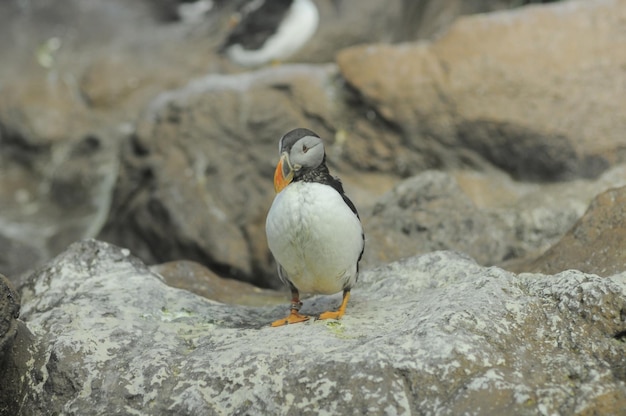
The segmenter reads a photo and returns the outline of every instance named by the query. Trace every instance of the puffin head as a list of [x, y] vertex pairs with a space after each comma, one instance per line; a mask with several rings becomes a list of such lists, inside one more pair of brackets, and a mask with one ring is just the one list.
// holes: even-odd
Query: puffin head
[[277, 194], [296, 178], [304, 172], [317, 168], [324, 162], [324, 148], [322, 140], [317, 134], [310, 130], [303, 128], [297, 128], [285, 134], [279, 141], [279, 147], [280, 159], [277, 165], [274, 176], [274, 186]]

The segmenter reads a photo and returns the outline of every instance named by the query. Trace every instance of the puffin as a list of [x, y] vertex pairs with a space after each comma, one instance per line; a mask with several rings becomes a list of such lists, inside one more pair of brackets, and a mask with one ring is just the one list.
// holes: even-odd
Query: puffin
[[243, 66], [251, 67], [258, 66], [274, 61], [278, 61], [288, 58], [306, 44], [316, 31], [319, 23], [319, 11], [312, 0], [252, 0], [247, 2], [238, 14], [237, 23], [220, 48], [220, 52], [225, 54], [233, 61]]
[[365, 239], [362, 225], [356, 207], [346, 195], [340, 180], [329, 173], [323, 141], [315, 132], [304, 128], [297, 128], [285, 134], [279, 141], [279, 159], [274, 174], [274, 186], [276, 194], [266, 219], [266, 231], [268, 246], [276, 261], [279, 279], [289, 287], [292, 296], [289, 315], [272, 323], [274, 327], [307, 321], [312, 317], [298, 313], [303, 304], [300, 300], [300, 292], [328, 295], [343, 291], [343, 298], [339, 310], [322, 312], [317, 319], [339, 319], [344, 315], [352, 288], [358, 280], [359, 262], [363, 255]]

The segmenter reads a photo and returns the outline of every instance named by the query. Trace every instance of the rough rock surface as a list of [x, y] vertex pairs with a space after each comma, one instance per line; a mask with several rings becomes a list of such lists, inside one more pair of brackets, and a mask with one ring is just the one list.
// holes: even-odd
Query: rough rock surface
[[[500, 265], [518, 271], [529, 271], [520, 267], [544, 252], [560, 239], [585, 211], [598, 190], [626, 185], [626, 165], [620, 165], [606, 172], [595, 180], [581, 180], [543, 185], [516, 182], [507, 176], [493, 172], [486, 174], [473, 171], [456, 171], [449, 173], [438, 171], [427, 171], [403, 181], [377, 200], [373, 207], [362, 212], [367, 241], [364, 264], [373, 265], [436, 250], [453, 250], [466, 253], [483, 265]], [[575, 264], [583, 258], [568, 244], [557, 256], [563, 256], [571, 248], [573, 258], [565, 257], [559, 262], [563, 267], [571, 261]], [[602, 241], [614, 249], [607, 250], [619, 257], [621, 240], [610, 241], [603, 233]], [[622, 215], [622, 207], [617, 203], [603, 211], [608, 215]], [[623, 264], [608, 262], [615, 265], [607, 270], [610, 274], [626, 270]], [[556, 273], [565, 269], [532, 269], [536, 271]], [[600, 257], [597, 264], [603, 264], [610, 259]], [[583, 268], [584, 271], [598, 273], [596, 269]], [[599, 222], [604, 221], [604, 216], [600, 214]], [[599, 251], [608, 251], [596, 246]]]
[[[192, 82], [183, 89], [165, 93], [155, 100], [138, 124], [137, 133], [124, 151], [122, 169], [109, 222], [102, 234], [103, 238], [131, 248], [143, 258], [149, 260], [172, 260], [184, 258], [203, 262], [222, 275], [259, 283], [267, 276], [275, 272], [265, 238], [265, 218], [274, 194], [271, 179], [276, 159], [278, 139], [294, 125], [310, 125], [306, 115], [315, 120], [317, 110], [329, 112], [336, 106], [326, 86], [334, 66], [312, 66], [296, 65], [233, 75], [210, 75]], [[320, 114], [319, 118], [328, 119], [327, 114]]]
[[[0, 54], [11, 64], [0, 67], [0, 269], [11, 278], [49, 258], [77, 239], [96, 236], [127, 247], [148, 263], [185, 259], [200, 261], [218, 275], [269, 286], [278, 284], [261, 225], [272, 195], [270, 181], [277, 137], [297, 125], [313, 128], [327, 139], [331, 169], [342, 177], [364, 216], [397, 181], [433, 169], [463, 169], [498, 176], [502, 170], [518, 180], [535, 182], [594, 177], [624, 160], [624, 72], [624, 2], [605, 0], [594, 2], [574, 1], [459, 19], [448, 31], [432, 41], [394, 45], [368, 45], [341, 51], [335, 63], [280, 66], [231, 75], [215, 73], [239, 71], [214, 54], [234, 2], [222, 3], [199, 24], [165, 21], [178, 1], [122, 1], [72, 0], [57, 9], [54, 1], [34, 0], [27, 2], [9, 0], [0, 4], [0, 22], [8, 35], [0, 40]], [[388, 2], [386, 10], [376, 1], [346, 0], [321, 4], [325, 25], [297, 61], [319, 62], [349, 43], [421, 38], [444, 27], [455, 15], [511, 6], [499, 1]], [[590, 198], [586, 195], [577, 200], [569, 198], [564, 217], [543, 232], [523, 229], [514, 221], [515, 234], [525, 233], [520, 247], [486, 241], [484, 253], [471, 252], [481, 263], [492, 264], [542, 249], [570, 227]], [[433, 21], [427, 32], [408, 33], [408, 23]], [[480, 236], [465, 235], [457, 248], [470, 247]], [[399, 9], [406, 20], [389, 28]], [[342, 24], [345, 16], [372, 24]], [[448, 247], [440, 239], [424, 247]], [[472, 218], [484, 224], [483, 212]], [[447, 220], [445, 212], [433, 224]], [[380, 252], [368, 257], [375, 263]], [[521, 219], [529, 210], [515, 214]]]
[[[50, 259], [76, 240], [97, 235], [106, 220], [119, 166], [119, 141], [128, 135], [130, 127], [148, 99], [164, 88], [173, 88], [183, 84], [190, 74], [198, 75], [198, 58], [205, 54], [191, 54], [181, 43], [181, 33], [164, 28], [157, 32], [145, 2], [70, 0], [61, 2], [37, 0], [26, 2], [8, 0], [0, 3], [0, 24], [3, 28], [0, 53], [7, 64], [0, 67], [0, 88], [3, 98], [0, 103], [0, 269], [11, 277]], [[171, 56], [173, 50], [190, 55], [183, 60]], [[169, 60], [180, 62], [168, 70], [163, 70]], [[186, 44], [192, 43], [195, 38], [189, 37]]]
[[20, 399], [28, 396], [30, 387], [29, 380], [25, 376], [30, 370], [33, 364], [32, 359], [34, 354], [39, 353], [33, 347], [34, 338], [24, 323], [18, 319], [20, 310], [20, 297], [6, 277], [0, 274], [0, 374], [2, 374], [2, 381], [0, 385], [0, 415], [14, 415], [18, 413]]
[[568, 269], [575, 269], [604, 276], [608, 276], [626, 270], [626, 254], [624, 250], [626, 242], [626, 188], [622, 187], [609, 190], [597, 196], [593, 201], [584, 215], [563, 238], [542, 255], [533, 261], [516, 265], [515, 270], [524, 271], [531, 271], [552, 274]]
[[16, 333], [17, 323], [17, 319], [19, 315], [20, 305], [19, 297], [6, 277], [0, 274], [0, 357], [4, 356], [13, 343]]
[[[340, 321], [317, 321], [278, 328], [267, 327], [270, 321], [286, 312], [286, 306], [254, 307], [221, 304], [169, 286], [126, 250], [94, 240], [77, 243], [30, 277], [22, 289], [22, 317], [43, 347], [26, 374], [30, 387], [26, 395], [18, 398], [19, 414], [151, 413], [156, 414], [320, 414], [361, 414], [374, 409], [392, 414], [620, 414], [626, 403], [626, 273], [603, 278], [574, 271], [548, 276], [537, 274], [515, 275], [498, 268], [486, 268], [461, 255], [450, 252], [434, 252], [363, 273], [345, 317]], [[318, 313], [337, 304], [340, 296], [306, 298], [303, 312]]]
[[626, 88], [626, 35], [622, 29], [626, 13], [626, 2], [606, 0], [597, 2], [575, 1], [460, 18], [437, 41], [399, 45], [363, 45], [341, 51], [337, 59], [342, 75], [383, 118], [404, 134], [407, 148], [419, 150], [430, 156], [432, 165], [478, 164], [477, 155], [522, 180], [556, 180], [596, 176], [610, 165], [626, 161], [624, 130], [626, 126], [626, 96], [622, 93]]
[[[0, 271], [18, 286], [22, 315], [17, 295], [0, 277], [0, 414], [363, 414], [381, 410], [390, 414], [623, 414], [626, 402], [626, 273], [623, 247], [624, 187], [600, 194], [577, 224], [593, 197], [609, 188], [625, 186], [626, 1], [572, 1], [462, 18], [444, 30], [458, 14], [512, 7], [508, 0], [436, 1], [318, 0], [323, 21], [313, 40], [287, 64], [247, 72], [214, 53], [239, 1], [216, 1], [211, 11], [193, 22], [176, 19], [177, 0], [7, 0], [0, 5], [0, 85]], [[367, 239], [361, 277], [343, 319], [270, 329], [267, 324], [286, 313], [289, 295], [225, 277], [271, 286], [280, 285], [265, 241], [264, 222], [273, 194], [271, 183], [278, 137], [295, 126], [311, 127], [325, 138], [331, 172], [340, 175], [364, 222]], [[339, 305], [340, 295], [305, 298], [304, 312], [316, 314]], [[127, 248], [93, 240], [68, 244], [95, 235]], [[417, 38], [429, 41], [389, 45], [379, 43]], [[68, 249], [35, 272], [21, 273]], [[539, 274], [513, 274], [491, 265]], [[538, 256], [574, 225], [570, 232], [542, 256]]]
[[[269, 181], [276, 158], [275, 141], [295, 124], [312, 128], [326, 139], [332, 172], [341, 176], [350, 195], [365, 195], [358, 205], [373, 234], [384, 234], [389, 223], [378, 220], [387, 213], [378, 208], [393, 201], [376, 198], [392, 186], [360, 178], [389, 176], [390, 182], [431, 169], [475, 171], [497, 177], [502, 170], [520, 182], [509, 181], [512, 194], [540, 182], [595, 178], [621, 162], [623, 97], [608, 79], [626, 83], [621, 66], [624, 38], [620, 28], [623, 3], [602, 2], [562, 4], [463, 18], [442, 37], [432, 42], [355, 47], [339, 53], [338, 65], [291, 65], [232, 75], [207, 75], [182, 88], [165, 93], [152, 103], [138, 124], [137, 134], [126, 146], [112, 214], [104, 232], [98, 237], [130, 248], [145, 261], [154, 262], [188, 258], [201, 262], [219, 274], [267, 286], [277, 286], [274, 268], [266, 246], [262, 223], [273, 194]], [[564, 186], [543, 185], [521, 205], [510, 204], [503, 215], [474, 208], [468, 200], [456, 214], [454, 198], [466, 198], [460, 193], [429, 214], [432, 226], [458, 221], [439, 228], [432, 241], [424, 241], [424, 233], [373, 237], [375, 252], [365, 256], [369, 265], [436, 248], [452, 248], [470, 252], [481, 264], [496, 264], [543, 251], [567, 231], [584, 210], [595, 193], [624, 183], [600, 180], [595, 191], [576, 193], [579, 182], [563, 182]], [[601, 17], [607, 26], [593, 34], [594, 40], [574, 49], [564, 47], [586, 25]], [[581, 96], [592, 97], [605, 112], [574, 117], [569, 109], [580, 108]], [[510, 55], [508, 45], [528, 43], [522, 40], [531, 35], [533, 40], [518, 58]], [[540, 62], [541, 74], [530, 65], [516, 66], [516, 60]], [[556, 53], [547, 56], [541, 44], [554, 42]], [[571, 37], [554, 37], [550, 27], [558, 27]], [[564, 69], [554, 63], [560, 58], [571, 64]], [[379, 241], [386, 241], [380, 250], [375, 248]], [[551, 111], [558, 96], [558, 109]], [[366, 213], [375, 212], [372, 222]]]
[[251, 284], [232, 279], [222, 278], [201, 264], [190, 261], [181, 260], [150, 266], [151, 271], [160, 275], [168, 286], [186, 290], [208, 299], [214, 300], [221, 303], [255, 306], [263, 306], [284, 303], [284, 294], [272, 290], [262, 289]]

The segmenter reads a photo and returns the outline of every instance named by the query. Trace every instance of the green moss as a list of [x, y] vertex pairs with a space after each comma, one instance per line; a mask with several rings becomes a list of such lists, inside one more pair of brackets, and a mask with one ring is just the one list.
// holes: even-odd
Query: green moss
[[345, 326], [339, 321], [329, 320], [324, 322], [324, 324], [327, 329], [334, 335], [338, 338], [345, 339], [347, 339], [354, 338], [346, 334], [346, 330]]

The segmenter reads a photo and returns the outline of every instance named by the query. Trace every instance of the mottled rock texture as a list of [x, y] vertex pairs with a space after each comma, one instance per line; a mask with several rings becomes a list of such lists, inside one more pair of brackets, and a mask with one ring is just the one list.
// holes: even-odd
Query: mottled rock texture
[[7, 278], [0, 274], [0, 373], [2, 377], [0, 384], [0, 415], [14, 415], [20, 413], [21, 400], [28, 396], [31, 384], [29, 377], [24, 377], [27, 373], [32, 375], [33, 356], [39, 353], [34, 346], [34, 338], [24, 323], [19, 319], [20, 303], [19, 296]]
[[[460, 14], [505, 8], [524, 3], [499, 0], [433, 1], [318, 0], [322, 22], [313, 40], [289, 62], [245, 72], [216, 52], [240, 1], [222, 1], [194, 23], [177, 19], [178, 0], [8, 0], [0, 2], [0, 223], [0, 269], [18, 289], [16, 293], [0, 278], [0, 415], [95, 414], [504, 414], [623, 414], [626, 407], [626, 283], [623, 236], [625, 169], [626, 1], [570, 1], [460, 18]], [[265, 239], [264, 220], [273, 196], [271, 181], [279, 136], [295, 127], [312, 128], [325, 139], [328, 163], [358, 207], [367, 237], [361, 277], [342, 321], [319, 321], [273, 329], [267, 324], [287, 313], [288, 294], [252, 286], [280, 287]], [[339, 305], [340, 295], [305, 298], [304, 312], [315, 314]]]
[[405, 135], [408, 148], [419, 150], [439, 164], [476, 164], [479, 157], [523, 180], [556, 180], [596, 176], [609, 165], [625, 161], [624, 139], [626, 97], [620, 92], [626, 89], [626, 79], [623, 68], [626, 63], [626, 35], [622, 29], [626, 13], [626, 2], [608, 0], [596, 2], [572, 1], [553, 5], [458, 18], [446, 33], [432, 43], [411, 43], [400, 45], [363, 45], [341, 51], [336, 58], [342, 75], [380, 115]]
[[[183, 88], [162, 94], [144, 113], [134, 136], [126, 145], [112, 212], [101, 238], [130, 248], [147, 262], [169, 261], [184, 257], [199, 261], [219, 274], [266, 286], [275, 286], [274, 267], [265, 242], [262, 223], [273, 194], [269, 178], [276, 159], [275, 141], [294, 125], [308, 126], [325, 138], [331, 170], [343, 178], [348, 194], [354, 196], [373, 243], [363, 258], [368, 266], [433, 249], [454, 249], [468, 252], [483, 265], [500, 264], [538, 254], [555, 242], [573, 225], [596, 193], [625, 183], [616, 175], [602, 176], [611, 168], [622, 165], [624, 96], [614, 86], [626, 82], [622, 69], [624, 39], [620, 24], [624, 11], [623, 2], [572, 3], [461, 18], [444, 36], [432, 42], [359, 46], [339, 52], [336, 65], [290, 65], [233, 75], [209, 75], [195, 80]], [[423, 181], [419, 175], [429, 169], [445, 170], [444, 177], [460, 170], [466, 186], [457, 191], [453, 182], [413, 187], [413, 194], [435, 192], [436, 202], [423, 196], [399, 211], [392, 208], [394, 196], [380, 196], [402, 177], [414, 176], [413, 183]], [[508, 205], [490, 210], [474, 205], [480, 191], [472, 187], [471, 171], [495, 178], [509, 176], [515, 179], [502, 181], [512, 198]], [[578, 48], [566, 47], [579, 31], [599, 19], [607, 24]], [[579, 108], [583, 95], [597, 103], [593, 110], [576, 117], [567, 109]], [[557, 27], [570, 37], [553, 36], [551, 27]], [[554, 43], [554, 53], [546, 54], [544, 43]], [[510, 45], [526, 45], [512, 56]], [[385, 183], [372, 178], [390, 178]]]
[[[513, 181], [507, 176], [494, 173], [487, 174], [464, 170], [451, 172], [427, 171], [403, 181], [378, 199], [373, 207], [362, 214], [367, 237], [365, 264], [371, 265], [436, 250], [454, 250], [466, 253], [483, 265], [500, 265], [518, 271], [530, 271], [521, 267], [549, 248], [584, 212], [599, 189], [626, 185], [626, 168], [622, 165], [608, 171], [596, 180], [579, 180], [548, 185], [526, 184]], [[597, 266], [604, 265], [609, 273], [616, 273], [626, 269], [624, 264], [615, 260], [621, 256], [621, 240], [608, 238], [619, 233], [619, 226], [610, 231], [609, 225], [596, 240], [597, 244], [585, 256], [568, 243], [553, 256], [562, 265], [561, 269], [531, 269], [553, 273], [567, 269], [567, 263], [577, 264], [590, 256], [598, 257]], [[615, 222], [625, 214], [622, 205], [618, 201], [591, 215], [599, 223], [605, 223], [605, 216], [616, 216]], [[580, 252], [592, 248], [580, 242]], [[598, 269], [583, 268], [586, 272], [599, 273]], [[611, 253], [608, 258], [600, 252]], [[571, 257], [566, 255], [572, 249]]]
[[609, 190], [597, 196], [592, 202], [587, 211], [564, 237], [538, 258], [529, 263], [517, 265], [516, 270], [532, 271], [546, 273], [555, 273], [568, 269], [575, 269], [604, 276], [611, 275], [626, 270], [626, 253], [624, 249], [626, 241], [626, 188], [622, 187]]
[[0, 274], [0, 353], [3, 357], [6, 353], [6, 350], [12, 346], [16, 333], [17, 323], [17, 319], [19, 315], [20, 304], [19, 297], [6, 277]]
[[[221, 304], [169, 286], [126, 250], [93, 240], [75, 244], [32, 276], [22, 288], [22, 318], [44, 347], [26, 374], [31, 387], [19, 401], [21, 414], [149, 413], [154, 414], [362, 414], [369, 411], [397, 414], [620, 414], [626, 402], [626, 275], [620, 274], [604, 278], [571, 270], [552, 276], [533, 274], [515, 275], [498, 268], [483, 268], [467, 257], [449, 252], [435, 252], [364, 272], [350, 302], [347, 315], [340, 321], [315, 321], [278, 328], [269, 328], [268, 323], [285, 312], [286, 306], [254, 307]], [[338, 304], [340, 296], [320, 296], [304, 300], [304, 312], [317, 313]]]
[[[624, 101], [624, 2], [615, 1], [574, 1], [460, 18], [445, 32], [440, 31], [459, 14], [510, 7], [510, 2], [492, 1], [462, 2], [389, 2], [384, 10], [379, 2], [343, 1], [320, 5], [325, 23], [296, 61], [305, 64], [274, 66], [243, 73], [215, 53], [235, 6], [232, 2], [221, 3], [199, 23], [191, 25], [169, 18], [177, 1], [139, 2], [72, 0], [56, 11], [53, 2], [11, 0], [0, 5], [7, 33], [0, 46], [6, 60], [20, 65], [0, 67], [0, 245], [0, 267], [10, 278], [50, 258], [78, 239], [95, 236], [127, 247], [149, 264], [182, 259], [197, 260], [217, 274], [267, 286], [276, 284], [261, 224], [271, 197], [271, 169], [276, 160], [275, 143], [284, 132], [296, 126], [312, 128], [326, 139], [331, 169], [341, 176], [364, 216], [400, 180], [433, 169], [452, 173], [456, 169], [499, 177], [504, 173], [518, 181], [513, 187], [599, 177], [607, 169], [623, 162]], [[545, 232], [531, 232], [537, 240], [524, 247], [493, 241], [472, 253], [483, 265], [526, 257], [534, 250], [544, 250], [568, 230], [593, 196], [565, 198], [564, 215]], [[428, 37], [437, 31], [441, 35], [433, 40], [392, 45], [380, 42]], [[459, 249], [489, 237], [460, 234]], [[388, 253], [375, 253], [367, 262], [398, 258]], [[372, 24], [342, 24], [346, 16]], [[391, 253], [401, 253], [409, 245], [389, 246]], [[364, 42], [369, 44], [337, 51], [343, 47]], [[552, 193], [551, 183], [537, 192]], [[514, 224], [515, 234], [527, 232]], [[434, 222], [447, 220], [445, 212]], [[477, 197], [464, 189], [473, 202]]]
[[238, 280], [222, 278], [207, 268], [198, 263], [185, 260], [181, 260], [150, 266], [151, 271], [161, 276], [168, 286], [184, 289], [203, 297], [223, 303], [256, 306], [263, 306], [284, 303], [284, 294], [268, 289], [262, 289], [256, 286]]
[[[179, 258], [188, 258], [209, 264], [218, 273], [258, 283], [275, 270], [265, 240], [265, 217], [273, 197], [272, 178], [278, 138], [291, 126], [309, 124], [308, 119], [304, 114], [310, 106], [310, 116], [321, 110], [324, 119], [335, 105], [326, 85], [333, 66], [314, 67], [301, 65], [226, 76], [211, 75], [193, 82], [183, 89], [164, 94], [152, 104], [138, 125], [137, 134], [126, 148], [123, 158], [124, 163], [109, 222], [103, 233], [103, 237], [129, 247], [146, 258], [172, 260]], [[294, 97], [301, 97], [299, 104], [294, 107]]]

